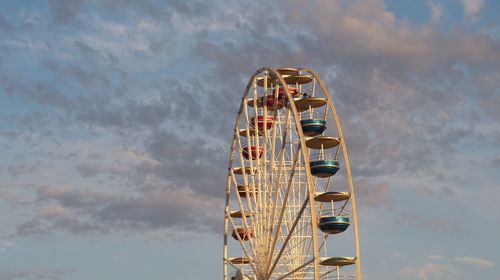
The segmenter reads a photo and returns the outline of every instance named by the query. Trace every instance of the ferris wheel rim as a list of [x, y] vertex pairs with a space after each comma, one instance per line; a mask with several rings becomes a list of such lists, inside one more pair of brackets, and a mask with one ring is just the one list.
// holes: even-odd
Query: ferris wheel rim
[[[241, 100], [233, 133], [233, 139], [231, 147], [231, 152], [228, 171], [228, 182], [226, 190], [227, 195], [226, 200], [226, 220], [228, 215], [234, 215], [234, 211], [230, 212], [228, 207], [229, 197], [230, 176], [234, 181], [234, 173], [239, 172], [244, 175], [248, 173], [254, 174], [253, 166], [247, 170], [248, 167], [237, 167], [233, 166], [235, 156], [234, 153], [236, 146], [236, 134], [241, 135], [240, 122], [244, 107], [251, 104], [244, 104], [250, 102], [247, 98], [250, 89], [256, 85], [256, 77], [263, 72], [269, 72], [276, 80], [273, 85], [287, 85], [288, 83], [282, 75], [278, 72], [278, 68], [263, 67], [255, 72], [248, 81], [244, 94]], [[306, 167], [305, 170], [309, 192], [308, 202], [310, 206], [312, 220], [319, 216], [316, 214], [315, 199], [317, 195], [312, 183], [313, 177], [310, 170], [309, 153], [307, 142], [308, 138], [299, 128], [298, 130], [300, 144], [297, 152], [302, 152], [302, 159]], [[327, 98], [326, 102], [333, 113], [339, 135], [338, 144], [342, 146], [344, 156], [344, 160], [348, 162], [347, 152], [339, 120], [330, 95], [323, 82], [319, 77], [312, 69], [304, 68], [295, 68], [299, 73], [303, 71], [309, 73], [312, 78], [318, 81], [323, 93]], [[312, 226], [313, 235], [312, 239], [314, 244], [314, 256], [312, 260], [314, 263], [315, 279], [319, 279], [319, 266], [321, 261], [318, 250], [318, 227]], [[300, 117], [296, 102], [291, 101], [287, 106], [292, 112], [296, 127], [300, 127]], [[357, 235], [357, 215], [355, 218], [356, 252], [355, 260], [358, 272], [358, 279], [361, 279], [360, 271], [359, 252], [359, 241]], [[348, 199], [354, 201], [354, 187], [351, 176], [350, 166], [346, 163], [346, 169], [348, 173], [350, 193]], [[294, 97], [287, 86], [283, 86], [283, 90], [288, 100], [294, 100]], [[227, 241], [228, 225], [225, 220], [224, 241], [226, 247]], [[244, 252], [249, 261], [249, 264], [252, 265], [251, 257], [248, 252]], [[257, 100], [252, 100], [253, 104], [256, 105]], [[227, 253], [225, 250], [225, 259], [227, 260]], [[235, 228], [234, 223], [231, 228]], [[238, 235], [240, 243], [242, 241]], [[353, 209], [356, 209], [354, 204]], [[273, 251], [275, 246], [272, 246]], [[271, 258], [274, 255], [270, 254]], [[264, 78], [264, 84], [266, 83]]]

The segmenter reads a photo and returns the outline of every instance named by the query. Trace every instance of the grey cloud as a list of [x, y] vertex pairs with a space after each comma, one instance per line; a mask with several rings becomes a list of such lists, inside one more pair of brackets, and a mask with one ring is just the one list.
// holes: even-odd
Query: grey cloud
[[210, 5], [207, 5], [207, 3], [202, 1], [195, 1], [189, 2], [183, 1], [175, 0], [170, 2], [172, 8], [173, 7], [177, 12], [190, 16], [195, 15], [199, 15], [205, 11], [208, 10]]
[[90, 164], [78, 164], [76, 167], [78, 173], [83, 177], [93, 177], [101, 173], [101, 169], [98, 166]]
[[192, 1], [188, 2], [178, 1], [153, 1], [145, 0], [141, 1], [127, 0], [110, 0], [96, 1], [74, 0], [69, 1], [59, 0], [47, 0], [53, 18], [56, 22], [66, 24], [74, 20], [82, 11], [84, 4], [92, 5], [97, 9], [107, 14], [123, 13], [124, 10], [140, 15], [147, 15], [158, 21], [169, 22], [172, 18], [174, 14], [178, 14], [192, 16], [197, 16], [207, 12], [211, 6], [199, 1]]
[[74, 19], [78, 14], [81, 10], [82, 7], [86, 0], [47, 0], [48, 5], [51, 12], [52, 16], [56, 22], [64, 24], [68, 23]]
[[357, 181], [355, 185], [359, 199], [359, 204], [362, 207], [384, 207], [388, 209], [393, 208], [394, 199], [391, 194], [391, 188], [387, 182], [374, 183], [366, 179], [362, 179]]
[[104, 74], [93, 71], [87, 70], [81, 67], [73, 65], [69, 69], [70, 73], [81, 83], [91, 90], [98, 90], [96, 89], [105, 90], [110, 88], [110, 82]]
[[[4, 83], [2, 84], [4, 89], [4, 94], [7, 96], [12, 96], [18, 94], [23, 97], [29, 100], [33, 100], [39, 104], [50, 105], [56, 104], [59, 105], [67, 103], [67, 98], [60, 93], [48, 89], [50, 86], [42, 82], [30, 84], [15, 78], [11, 76], [7, 75], [3, 77]], [[61, 104], [59, 97], [63, 100]], [[41, 90], [40, 94], [37, 93]]]
[[84, 234], [96, 232], [105, 233], [109, 232], [109, 228], [104, 225], [91, 221], [87, 221], [80, 216], [69, 213], [63, 207], [55, 207], [49, 208], [42, 209], [42, 213], [34, 217], [28, 221], [18, 225], [17, 229], [16, 236], [25, 237], [34, 236], [49, 235], [57, 231], [67, 232], [75, 234]]
[[86, 99], [80, 101], [80, 107], [75, 110], [75, 117], [77, 122], [81, 122], [96, 126], [122, 129], [126, 130], [140, 128], [155, 128], [165, 123], [185, 129], [190, 126], [197, 125], [196, 121], [204, 117], [206, 112], [202, 108], [200, 102], [206, 98], [207, 90], [203, 88], [197, 80], [190, 83], [181, 83], [175, 80], [169, 80], [155, 83], [150, 90], [151, 94], [147, 100], [138, 100], [125, 98], [114, 98], [113, 101], [108, 97], [94, 97]]
[[92, 58], [96, 58], [100, 55], [98, 51], [84, 43], [80, 41], [75, 41], [73, 44], [75, 48], [85, 56]]
[[500, 156], [497, 156], [492, 160], [493, 166], [498, 167], [500, 167]]
[[0, 270], [0, 278], [6, 280], [59, 280], [64, 279], [72, 272], [68, 270], [60, 270], [44, 268], [35, 268], [31, 269], [25, 268], [27, 269], [12, 270], [4, 269]]
[[498, 109], [500, 105], [500, 69], [496, 69], [495, 71], [484, 71], [478, 75], [473, 78], [473, 83], [476, 89], [478, 89], [477, 94], [477, 102], [486, 113], [494, 120], [500, 119], [500, 110]]
[[137, 198], [120, 199], [102, 209], [100, 216], [103, 220], [128, 227], [151, 228], [162, 228], [179, 229], [187, 231], [195, 231], [205, 230], [218, 231], [220, 225], [219, 212], [222, 212], [222, 200], [216, 200], [180, 190], [164, 190], [159, 192], [145, 193], [143, 197]]
[[146, 143], [146, 149], [153, 159], [157, 160], [162, 164], [153, 166], [145, 166], [143, 165], [139, 167], [142, 172], [152, 173], [166, 180], [172, 181], [179, 185], [189, 185], [199, 193], [220, 196], [221, 187], [224, 185], [225, 167], [228, 151], [217, 147], [212, 143], [200, 137], [187, 137], [169, 132], [162, 131], [153, 134]]
[[55, 187], [40, 187], [37, 192], [39, 201], [53, 202], [49, 206], [42, 208], [36, 216], [17, 226], [16, 236], [36, 236], [49, 234], [55, 231], [71, 232], [75, 234], [104, 233], [126, 231], [150, 231], [157, 230], [169, 232], [175, 230], [190, 232], [197, 232], [201, 231], [216, 232], [220, 227], [220, 216], [222, 212], [222, 200], [212, 198], [197, 194], [185, 189], [159, 188], [151, 188], [135, 194], [123, 195], [114, 195], [96, 192], [87, 192]]
[[62, 92], [58, 89], [51, 85], [43, 81], [39, 81], [34, 85], [33, 89], [26, 89], [20, 88], [20, 93], [24, 96], [35, 101], [41, 105], [54, 107], [65, 110], [69, 110], [75, 107], [75, 103], [70, 99]]
[[0, 14], [0, 31], [2, 31], [6, 33], [6, 34], [10, 34], [12, 32], [13, 28], [12, 26], [8, 20], [4, 18], [4, 16]]
[[92, 208], [104, 204], [111, 199], [113, 199], [112, 195], [94, 192], [85, 192], [67, 189], [68, 188], [62, 188], [43, 186], [37, 189], [37, 196], [40, 201], [49, 200], [56, 200], [62, 207], [75, 208], [85, 209], [86, 208]]
[[413, 226], [419, 227], [427, 230], [434, 231], [447, 232], [458, 233], [462, 232], [466, 229], [460, 225], [457, 221], [447, 218], [441, 217], [435, 215], [429, 216], [424, 216], [418, 213], [409, 213], [403, 210], [400, 215], [394, 219], [395, 224], [399, 225], [403, 225], [410, 224]]
[[125, 0], [107, 0], [105, 1], [95, 1], [99, 6], [104, 8], [107, 12], [112, 14], [119, 12], [123, 12], [123, 10], [129, 10], [135, 13], [144, 14], [144, 13], [160, 21], [169, 21], [171, 17], [171, 13], [165, 8], [160, 4], [163, 2], [144, 0], [145, 1]]
[[37, 170], [37, 166], [33, 164], [21, 163], [17, 164], [12, 164], [8, 166], [7, 165], [7, 170], [11, 176], [16, 177], [23, 175], [32, 173], [36, 171]]

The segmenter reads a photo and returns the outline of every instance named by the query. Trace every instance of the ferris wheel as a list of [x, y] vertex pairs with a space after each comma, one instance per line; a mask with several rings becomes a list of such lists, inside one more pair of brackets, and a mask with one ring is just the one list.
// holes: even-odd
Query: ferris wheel
[[251, 77], [244, 93], [236, 119], [230, 155], [226, 191], [223, 256], [223, 272], [224, 280], [312, 279], [361, 280], [360, 253], [355, 193], [345, 140], [337, 113], [331, 98], [323, 82], [313, 70], [302, 68], [261, 68]]

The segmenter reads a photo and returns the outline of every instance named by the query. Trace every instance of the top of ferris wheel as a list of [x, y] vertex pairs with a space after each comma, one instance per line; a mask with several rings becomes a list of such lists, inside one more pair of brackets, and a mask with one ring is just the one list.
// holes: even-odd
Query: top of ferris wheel
[[282, 75], [298, 75], [299, 73], [299, 69], [297, 68], [286, 67], [282, 67], [274, 69]]
[[[278, 68], [273, 69], [281, 75], [287, 84], [306, 84], [312, 81], [313, 77], [310, 75], [301, 75], [301, 68], [283, 67]], [[267, 80], [267, 86], [273, 87], [280, 82], [275, 79], [273, 79], [275, 75], [271, 72], [264, 76], [258, 77], [256, 79], [257, 85], [263, 88], [265, 83]]]

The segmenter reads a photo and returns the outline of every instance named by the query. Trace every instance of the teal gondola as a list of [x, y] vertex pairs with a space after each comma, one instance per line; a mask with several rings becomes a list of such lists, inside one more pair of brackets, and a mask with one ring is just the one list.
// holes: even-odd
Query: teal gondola
[[320, 229], [322, 231], [329, 234], [337, 234], [343, 232], [348, 228], [350, 224], [349, 217], [341, 216], [329, 216], [325, 217], [321, 217], [318, 226]]
[[301, 124], [304, 135], [311, 137], [312, 136], [316, 136], [322, 134], [326, 129], [326, 121], [322, 119], [304, 119], [306, 120], [301, 120]]
[[312, 175], [317, 177], [324, 178], [332, 176], [339, 170], [339, 164], [338, 160], [313, 160], [315, 161], [310, 161], [310, 167], [311, 173]]

